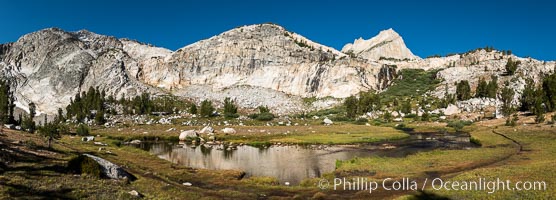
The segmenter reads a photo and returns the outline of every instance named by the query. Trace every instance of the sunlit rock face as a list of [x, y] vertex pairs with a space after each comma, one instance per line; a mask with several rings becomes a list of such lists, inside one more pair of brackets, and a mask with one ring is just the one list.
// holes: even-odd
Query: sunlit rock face
[[[239, 100], [241, 106], [252, 108], [261, 105], [265, 105], [278, 108], [286, 105], [290, 111], [296, 111], [303, 108], [299, 97], [334, 97], [341, 98], [374, 88], [376, 84], [375, 75], [379, 65], [362, 62], [356, 59], [350, 59], [342, 53], [332, 48], [318, 44], [274, 24], [261, 24], [239, 27], [202, 41], [183, 47], [162, 60], [163, 64], [144, 64], [138, 77], [141, 81], [151, 85], [163, 88], [173, 93], [198, 99], [206, 99], [223, 100], [223, 93]], [[246, 100], [253, 98], [256, 102]], [[239, 92], [237, 88], [245, 89]]]
[[353, 54], [354, 56], [369, 60], [378, 60], [382, 58], [390, 58], [403, 60], [404, 59], [410, 59], [408, 60], [418, 59], [419, 57], [415, 56], [406, 46], [401, 36], [396, 32], [392, 29], [390, 29], [381, 31], [377, 36], [367, 40], [361, 38], [357, 39], [352, 43], [348, 43], [342, 48], [342, 52], [348, 54]]
[[[413, 68], [438, 71], [436, 78], [443, 81], [430, 95], [442, 97], [447, 86], [450, 93], [455, 93], [455, 82], [468, 79], [474, 89], [479, 78], [490, 79], [491, 75], [499, 76], [500, 85], [509, 80], [516, 92], [516, 98], [523, 88], [525, 77], [537, 80], [554, 70], [554, 62], [546, 62], [528, 58], [520, 58], [513, 55], [504, 55], [500, 52], [483, 50], [443, 57], [422, 59], [412, 54], [399, 34], [391, 29], [382, 31], [376, 36], [368, 40], [358, 39], [352, 44], [348, 44], [340, 51], [317, 43], [274, 24], [258, 24], [239, 27], [173, 51], [127, 39], [121, 39], [97, 34], [87, 31], [67, 32], [53, 27], [25, 35], [15, 42], [0, 45], [0, 77], [9, 80], [15, 90], [16, 105], [24, 110], [31, 101], [37, 105], [39, 113], [55, 114], [58, 108], [64, 108], [75, 95], [93, 86], [105, 90], [108, 95], [132, 97], [143, 92], [155, 94], [171, 94], [199, 101], [206, 99], [221, 101], [226, 97], [234, 98], [239, 107], [254, 108], [267, 105], [277, 113], [292, 113], [314, 108], [317, 104], [319, 109], [336, 105], [342, 100], [329, 101], [325, 104], [317, 102], [306, 106], [302, 99], [308, 97], [331, 97], [339, 99], [365, 91], [372, 90], [385, 91], [398, 76], [400, 69]], [[509, 57], [522, 62], [515, 76], [504, 76], [504, 67]]]
[[8, 79], [15, 88], [15, 92], [19, 107], [26, 109], [27, 103], [34, 102], [37, 106], [38, 112], [55, 113], [59, 107], [65, 107], [77, 93], [86, 90], [90, 87], [97, 87], [105, 90], [110, 94], [120, 95], [127, 93], [132, 95], [145, 91], [151, 91], [148, 86], [130, 77], [127, 69], [137, 65], [137, 61], [131, 57], [123, 50], [121, 41], [113, 37], [99, 35], [87, 31], [67, 32], [54, 28], [50, 28], [22, 36], [19, 40], [2, 49], [0, 67], [2, 71], [1, 76]]

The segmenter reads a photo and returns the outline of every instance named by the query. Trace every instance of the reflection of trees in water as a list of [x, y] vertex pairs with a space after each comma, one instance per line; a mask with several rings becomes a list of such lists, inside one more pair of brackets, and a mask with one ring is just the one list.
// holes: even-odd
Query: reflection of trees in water
[[212, 148], [213, 147], [207, 147], [204, 145], [200, 145], [200, 150], [203, 156], [209, 156], [211, 154]]
[[223, 154], [225, 159], [229, 159], [232, 158], [233, 155], [235, 151], [233, 150], [227, 150], [227, 148], [224, 148], [223, 150]]
[[259, 153], [267, 153], [268, 152], [270, 148], [263, 148], [255, 147], [253, 148], [257, 148]]
[[[229, 146], [225, 145], [210, 147], [202, 145], [194, 147], [185, 145], [182, 149], [171, 145], [157, 144], [153, 145], [150, 151], [156, 153], [160, 152], [159, 157], [166, 159], [178, 164], [195, 168], [216, 169], [231, 169], [244, 171], [250, 176], [267, 176], [276, 177], [281, 181], [287, 181], [293, 184], [297, 184], [302, 180], [309, 177], [319, 177], [323, 174], [335, 170], [336, 160], [347, 160], [357, 157], [382, 156], [393, 157], [403, 157], [411, 153], [425, 151], [437, 148], [436, 145], [441, 142], [445, 142], [440, 136], [432, 135], [422, 135], [421, 137], [413, 138], [403, 141], [391, 142], [397, 148], [391, 149], [383, 149], [383, 145], [361, 146], [356, 147], [346, 146], [328, 146], [324, 149], [307, 146], [272, 146], [268, 148], [258, 148], [250, 146], [238, 146], [236, 150], [228, 150]], [[453, 137], [444, 138], [454, 143], [465, 143], [465, 138]]]
[[173, 144], [169, 143], [162, 142], [160, 143], [141, 143], [142, 147], [140, 148], [144, 149], [148, 149], [150, 153], [155, 154], [153, 155], [158, 155], [166, 153], [172, 151], [173, 147]]

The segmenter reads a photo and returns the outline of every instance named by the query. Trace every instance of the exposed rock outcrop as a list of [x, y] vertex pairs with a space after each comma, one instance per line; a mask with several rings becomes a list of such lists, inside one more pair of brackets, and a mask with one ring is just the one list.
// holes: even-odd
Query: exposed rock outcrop
[[367, 40], [361, 38], [357, 39], [352, 43], [348, 43], [342, 48], [342, 52], [354, 56], [365, 59], [369, 60], [390, 59], [401, 59], [399, 60], [407, 59], [411, 60], [414, 59], [418, 59], [406, 46], [401, 36], [396, 32], [392, 29], [390, 29], [381, 31], [377, 36]]
[[197, 131], [193, 130], [189, 130], [181, 132], [179, 136], [179, 140], [182, 141], [189, 139], [187, 138], [191, 139], [194, 139], [199, 137], [199, 133]]
[[33, 102], [37, 105], [38, 111], [53, 114], [61, 107], [65, 107], [76, 94], [91, 87], [97, 87], [117, 96], [124, 94], [135, 95], [145, 91], [156, 93], [158, 90], [138, 81], [128, 73], [128, 69], [137, 65], [137, 61], [130, 57], [122, 48], [122, 44], [117, 38], [99, 35], [87, 31], [67, 32], [54, 28], [50, 28], [22, 36], [19, 40], [2, 48], [2, 54], [0, 62], [0, 76], [10, 80], [16, 91], [17, 106], [25, 110], [28, 103]]
[[[292, 113], [314, 108], [322, 109], [340, 103], [342, 98], [372, 89], [382, 91], [389, 87], [401, 69], [414, 68], [429, 70], [439, 70], [435, 77], [443, 82], [430, 95], [443, 97], [446, 84], [449, 93], [455, 93], [455, 83], [462, 80], [468, 80], [474, 89], [480, 77], [488, 81], [492, 75], [499, 76], [499, 86], [507, 80], [516, 91], [516, 100], [523, 89], [526, 77], [538, 81], [543, 76], [553, 71], [555, 63], [503, 54], [498, 51], [481, 50], [444, 57], [422, 59], [412, 54], [399, 34], [391, 29], [383, 31], [369, 40], [358, 39], [344, 47], [341, 52], [308, 39], [274, 24], [258, 24], [239, 27], [207, 39], [186, 46], [174, 52], [169, 50], [126, 39], [119, 39], [86, 31], [68, 32], [54, 28], [46, 29], [25, 35], [15, 42], [0, 45], [0, 78], [9, 79], [15, 91], [16, 106], [25, 111], [29, 102], [35, 102], [39, 113], [55, 114], [58, 108], [64, 108], [75, 95], [93, 86], [105, 90], [108, 95], [132, 97], [143, 92], [154, 94], [171, 94], [199, 101], [206, 99], [221, 101], [226, 97], [232, 97], [239, 107], [250, 108], [269, 106], [275, 114]], [[522, 62], [514, 76], [506, 76], [504, 67], [509, 57]], [[329, 99], [308, 105], [303, 104], [304, 97], [313, 97]]]
[[82, 154], [94, 160], [100, 165], [104, 175], [109, 178], [114, 179], [123, 179], [134, 180], [137, 178], [125, 171], [124, 169], [117, 165], [111, 162], [99, 157], [88, 154]]

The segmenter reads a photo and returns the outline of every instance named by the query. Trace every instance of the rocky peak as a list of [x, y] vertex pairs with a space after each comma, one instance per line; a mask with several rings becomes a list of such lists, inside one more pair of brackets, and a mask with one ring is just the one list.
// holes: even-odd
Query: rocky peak
[[190, 49], [194, 49], [207, 44], [214, 45], [226, 45], [233, 44], [227, 48], [241, 48], [245, 51], [253, 50], [270, 51], [280, 48], [286, 48], [295, 52], [302, 52], [311, 51], [315, 53], [324, 53], [329, 54], [332, 56], [344, 56], [344, 54], [333, 48], [322, 45], [312, 41], [296, 33], [288, 31], [283, 27], [275, 24], [265, 23], [238, 27], [222, 33], [218, 35], [181, 48], [179, 51]]
[[374, 37], [367, 40], [360, 38], [353, 41], [355, 42], [346, 44], [342, 49], [342, 52], [348, 54], [365, 59], [372, 60], [378, 60], [382, 57], [384, 58], [407, 59], [417, 59], [418, 57], [412, 54], [412, 52], [406, 47], [404, 42], [401, 36], [391, 28], [390, 29], [384, 30]]

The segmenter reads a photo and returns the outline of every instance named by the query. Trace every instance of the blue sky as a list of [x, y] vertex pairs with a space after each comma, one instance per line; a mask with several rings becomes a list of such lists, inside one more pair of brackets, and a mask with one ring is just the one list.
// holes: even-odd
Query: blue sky
[[489, 1], [485, 0], [457, 1], [362, 1], [337, 0], [306, 1], [284, 0], [276, 1], [266, 0], [254, 1], [250, 0], [238, 1], [174, 1], [160, 0], [147, 2], [133, 1], [59, 1], [8, 1], [0, 0], [0, 43], [15, 41], [24, 34], [50, 27], [57, 27], [70, 31], [85, 29], [102, 34], [133, 39], [174, 50], [202, 39], [207, 38], [238, 26], [258, 23], [273, 22], [281, 25], [289, 30], [303, 35], [312, 40], [337, 49], [359, 37], [370, 38], [383, 29], [392, 28], [400, 34], [414, 54], [424, 57], [435, 54], [444, 54], [465, 51], [488, 45], [500, 49], [510, 49], [519, 56], [529, 56], [543, 60], [556, 60], [556, 1]]

